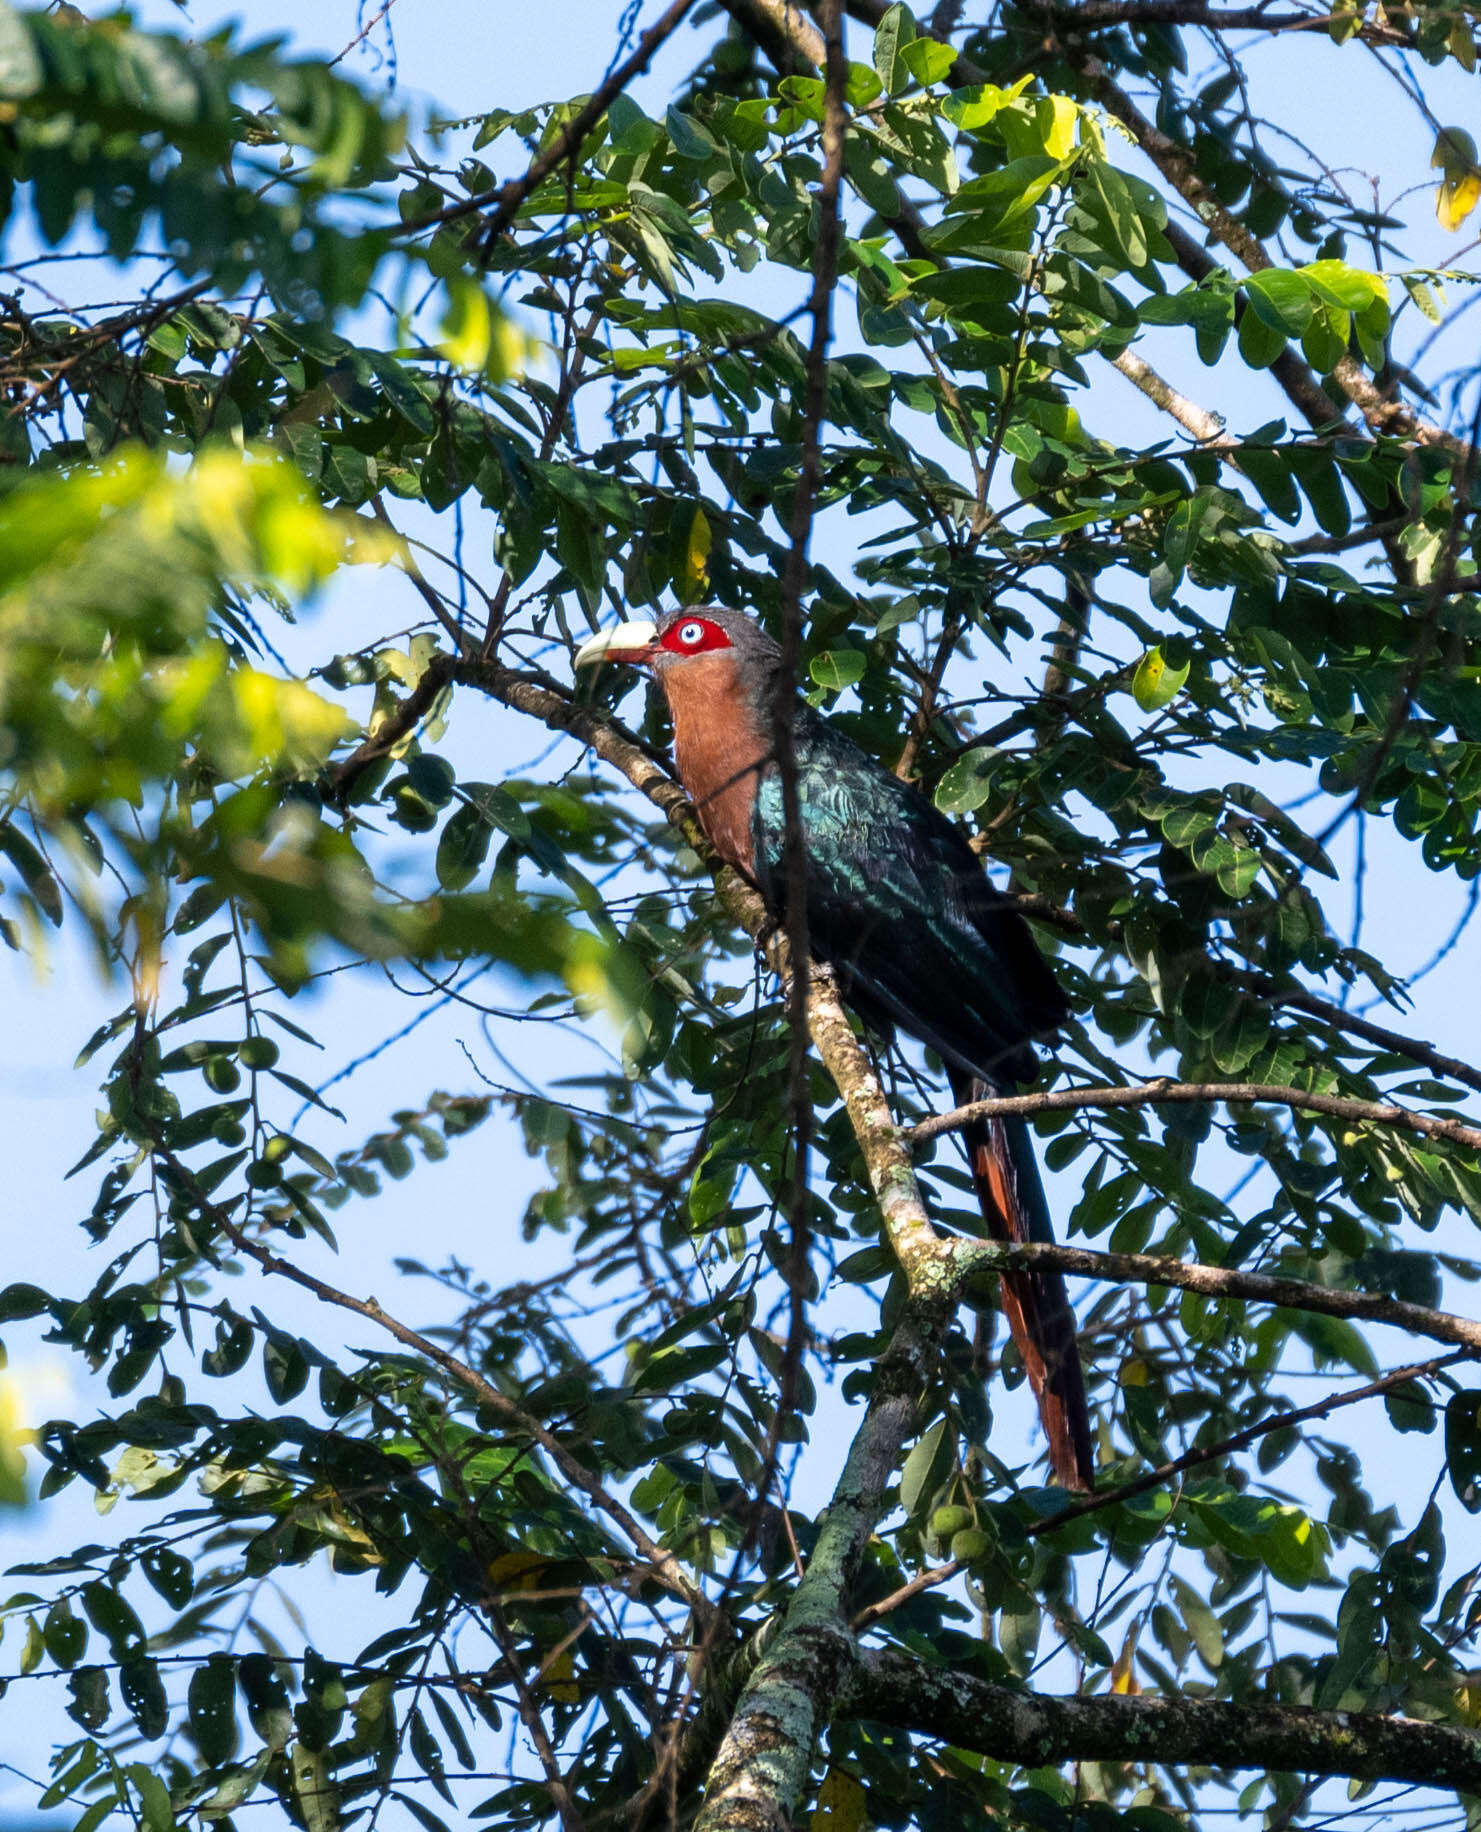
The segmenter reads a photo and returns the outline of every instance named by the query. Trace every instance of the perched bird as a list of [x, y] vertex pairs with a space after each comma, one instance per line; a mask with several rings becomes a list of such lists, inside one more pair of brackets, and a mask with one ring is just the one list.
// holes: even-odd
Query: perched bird
[[[876, 1027], [903, 1029], [942, 1056], [959, 1104], [1011, 1089], [1038, 1071], [1033, 1041], [1056, 1032], [1068, 1013], [1063, 996], [1013, 901], [993, 887], [960, 831], [927, 800], [884, 768], [812, 708], [797, 704], [794, 733], [797, 791], [805, 846], [808, 938], [811, 952], [834, 969], [846, 1000]], [[716, 851], [757, 885], [772, 916], [786, 920], [783, 794], [774, 752], [774, 710], [781, 658], [777, 644], [749, 618], [729, 608], [687, 607], [654, 622], [625, 622], [587, 641], [576, 657], [577, 668], [603, 660], [649, 669], [665, 694], [673, 722], [677, 772]], [[1055, 1475], [1067, 1488], [1091, 1489], [1094, 1461], [1073, 1314], [1059, 1273], [1008, 1273], [1002, 1280], [1004, 1308], [1039, 1406]], [[1054, 1239], [1027, 1122], [1010, 1117], [975, 1123], [963, 1134], [988, 1233], [1005, 1241]]]

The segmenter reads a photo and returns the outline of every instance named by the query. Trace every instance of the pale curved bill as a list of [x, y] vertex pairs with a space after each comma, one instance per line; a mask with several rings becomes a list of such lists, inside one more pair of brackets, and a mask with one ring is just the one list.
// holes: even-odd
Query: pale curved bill
[[623, 661], [643, 659], [657, 641], [658, 631], [656, 623], [648, 621], [631, 621], [618, 624], [591, 637], [576, 654], [573, 665], [578, 669], [602, 661]]

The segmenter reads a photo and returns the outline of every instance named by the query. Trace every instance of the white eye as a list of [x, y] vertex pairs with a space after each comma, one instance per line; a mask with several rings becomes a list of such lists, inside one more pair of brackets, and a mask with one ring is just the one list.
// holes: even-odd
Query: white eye
[[688, 647], [694, 647], [700, 644], [704, 636], [704, 626], [698, 620], [690, 620], [681, 625], [678, 631], [678, 641]]

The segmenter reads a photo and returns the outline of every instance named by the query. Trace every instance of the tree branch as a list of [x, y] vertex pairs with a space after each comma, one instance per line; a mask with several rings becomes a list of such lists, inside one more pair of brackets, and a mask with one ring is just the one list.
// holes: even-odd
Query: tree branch
[[1326, 1712], [1292, 1706], [1206, 1700], [1112, 1696], [1060, 1698], [1009, 1689], [888, 1651], [864, 1653], [838, 1702], [837, 1715], [864, 1718], [933, 1737], [1028, 1769], [1077, 1759], [1162, 1765], [1181, 1763], [1410, 1782], [1474, 1792], [1481, 1788], [1481, 1738], [1470, 1729], [1372, 1713]]
[[960, 1270], [961, 1291], [970, 1298], [979, 1288], [985, 1298], [996, 1292], [998, 1279], [1003, 1273], [1044, 1269], [1115, 1283], [1170, 1286], [1218, 1298], [1240, 1299], [1323, 1315], [1389, 1325], [1416, 1335], [1481, 1351], [1481, 1322], [1380, 1294], [1327, 1288], [1305, 1281], [1181, 1261], [1170, 1256], [1105, 1252], [1074, 1246], [1032, 1242], [1011, 1244], [956, 1236], [948, 1244]]
[[[1125, 24], [1160, 24], [1201, 29], [1219, 33], [1248, 31], [1273, 35], [1308, 32], [1327, 34], [1335, 13], [1325, 5], [1310, 13], [1273, 13], [1264, 5], [1222, 8], [1192, 0], [1076, 0], [1075, 4], [1042, 7], [1059, 26], [1072, 30], [1088, 28], [1103, 29]], [[1393, 27], [1352, 15], [1353, 37], [1383, 47], [1412, 48], [1413, 39]]]
[[790, 1825], [809, 1776], [818, 1732], [852, 1674], [859, 1653], [845, 1613], [848, 1595], [885, 1503], [902, 1450], [916, 1429], [919, 1393], [934, 1362], [950, 1309], [912, 1301], [880, 1364], [873, 1394], [826, 1513], [808, 1566], [767, 1649], [741, 1693], [733, 1718], [711, 1769], [695, 1832], [781, 1832]]
[[975, 1119], [1059, 1111], [1103, 1110], [1198, 1103], [1275, 1104], [1359, 1123], [1378, 1124], [1481, 1151], [1481, 1129], [1453, 1120], [1412, 1111], [1396, 1105], [1309, 1092], [1277, 1084], [1237, 1083], [1187, 1083], [1157, 1081], [1125, 1087], [1067, 1088], [982, 1100], [930, 1118], [913, 1127], [908, 1135], [916, 1144], [960, 1128]]
[[1462, 1348], [1424, 1362], [1406, 1364], [1358, 1387], [1330, 1395], [1301, 1408], [1276, 1412], [1215, 1444], [1194, 1449], [1127, 1482], [1076, 1501], [1050, 1518], [1028, 1528], [1029, 1535], [1046, 1532], [1085, 1514], [1127, 1501], [1193, 1469], [1241, 1451], [1276, 1431], [1325, 1418], [1339, 1409], [1384, 1395], [1397, 1386], [1430, 1377], [1458, 1362], [1474, 1359], [1479, 1350]]
[[[1481, 1068], [1437, 1050], [1432, 1044], [1368, 1020], [1299, 986], [1283, 985], [1277, 978], [1260, 970], [1235, 967], [1218, 959], [1209, 963], [1214, 970], [1268, 1003], [1307, 1013], [1334, 1029], [1368, 1041], [1383, 1050], [1405, 1056], [1415, 1063], [1481, 1092]], [[1074, 936], [1084, 936], [1084, 927], [1075, 912], [1036, 894], [1023, 894], [1016, 900], [1024, 914]], [[1016, 731], [1022, 721], [1016, 718], [974, 740], [978, 744], [998, 741]], [[1119, 924], [1111, 923], [1105, 933], [1118, 939], [1122, 932]]]
[[[1191, 154], [1142, 114], [1130, 97], [1116, 84], [1101, 60], [1081, 47], [1069, 45], [1065, 52], [1082, 72], [1100, 104], [1130, 132], [1142, 150], [1203, 223], [1212, 237], [1233, 253], [1249, 272], [1260, 272], [1274, 264], [1259, 239], [1219, 202], [1197, 171]], [[1459, 454], [1466, 450], [1464, 441], [1417, 415], [1401, 400], [1380, 390], [1355, 357], [1347, 354], [1336, 363], [1331, 376], [1374, 432], [1438, 446]], [[1341, 415], [1312, 370], [1288, 346], [1271, 370], [1285, 391], [1314, 427], [1326, 426]], [[1164, 231], [1183, 270], [1197, 281], [1213, 270], [1214, 262], [1187, 231], [1171, 221]]]
[[1232, 442], [1221, 419], [1183, 395], [1130, 349], [1124, 349], [1111, 358], [1112, 365], [1160, 409], [1167, 413], [1203, 444], [1214, 447]]
[[803, 14], [797, 0], [720, 0], [724, 9], [760, 47], [783, 75], [823, 68], [826, 56], [825, 38]]

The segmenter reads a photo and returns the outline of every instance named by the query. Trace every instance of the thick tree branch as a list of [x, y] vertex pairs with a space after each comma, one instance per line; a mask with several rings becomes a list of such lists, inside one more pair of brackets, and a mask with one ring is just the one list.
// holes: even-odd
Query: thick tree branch
[[[806, 1780], [826, 1701], [835, 1695], [856, 1652], [847, 1617], [848, 1592], [879, 1516], [902, 1449], [916, 1430], [917, 1400], [950, 1316], [955, 1270], [948, 1243], [937, 1236], [925, 1211], [910, 1157], [878, 1081], [826, 974], [816, 969], [808, 979], [808, 1027], [821, 1058], [842, 1094], [891, 1243], [907, 1275], [911, 1299], [882, 1364], [868, 1411], [853, 1444], [808, 1567], [741, 1695], [740, 1704], [713, 1765], [701, 1825], [705, 1832], [751, 1832], [787, 1824]], [[680, 787], [615, 723], [542, 684], [488, 662], [462, 663], [456, 677], [554, 729], [579, 737], [653, 801], [702, 856], [713, 858], [692, 806]], [[787, 944], [776, 934], [754, 888], [727, 866], [715, 867], [716, 890], [727, 912], [767, 950], [774, 969], [786, 974]]]
[[838, 1702], [837, 1715], [870, 1719], [1028, 1768], [1083, 1759], [1161, 1765], [1195, 1762], [1201, 1766], [1385, 1779], [1474, 1792], [1481, 1790], [1481, 1736], [1469, 1729], [1373, 1713], [1327, 1712], [1288, 1706], [1206, 1700], [1112, 1696], [1063, 1698], [1020, 1692], [884, 1650], [864, 1653]]
[[[1077, 0], [1073, 3], [1042, 8], [1061, 29], [1109, 28], [1125, 24], [1164, 24], [1219, 33], [1252, 32], [1270, 35], [1312, 32], [1328, 34], [1334, 14], [1330, 6], [1320, 5], [1310, 12], [1273, 12], [1266, 6], [1222, 7], [1191, 0]], [[1352, 15], [1352, 36], [1362, 42], [1386, 48], [1412, 48], [1413, 39], [1393, 26]]]
[[1234, 1083], [1187, 1083], [1157, 1081], [1126, 1087], [1074, 1088], [1054, 1089], [981, 1101], [927, 1119], [911, 1129], [910, 1138], [918, 1143], [959, 1128], [977, 1118], [1061, 1111], [1103, 1110], [1198, 1103], [1275, 1104], [1338, 1118], [1354, 1124], [1375, 1124], [1453, 1143], [1472, 1150], [1481, 1150], [1481, 1129], [1450, 1119], [1417, 1112], [1396, 1105], [1307, 1092], [1278, 1084]]
[[1389, 1325], [1414, 1335], [1481, 1351], [1481, 1322], [1380, 1294], [1327, 1288], [1304, 1281], [1186, 1262], [1168, 1256], [1106, 1252], [1072, 1246], [1032, 1242], [1011, 1244], [955, 1236], [948, 1245], [960, 1269], [962, 1294], [970, 1298], [976, 1291], [991, 1300], [1001, 1274], [1040, 1268], [1108, 1282], [1174, 1287], [1222, 1299], [1238, 1299], [1340, 1318]]
[[719, 0], [724, 9], [750, 36], [783, 75], [821, 69], [827, 56], [824, 38], [803, 13], [799, 0]]
[[[439, 650], [431, 659], [414, 687], [356, 748], [325, 773], [329, 798], [342, 806], [361, 775], [384, 759], [427, 718], [443, 689], [450, 683], [455, 663], [452, 654]], [[424, 598], [432, 589], [425, 580], [408, 570], [408, 576]]]
[[859, 1651], [847, 1619], [847, 1600], [861, 1560], [879, 1520], [902, 1450], [916, 1430], [919, 1394], [933, 1366], [950, 1307], [916, 1302], [910, 1305], [878, 1369], [875, 1388], [826, 1513], [813, 1554], [767, 1650], [742, 1691], [732, 1722], [711, 1769], [696, 1832], [781, 1832], [790, 1825], [809, 1776], [817, 1735], [852, 1675]]
[[1162, 411], [1166, 412], [1198, 440], [1210, 446], [1232, 443], [1221, 419], [1182, 394], [1131, 350], [1125, 348], [1110, 359], [1113, 365]]

